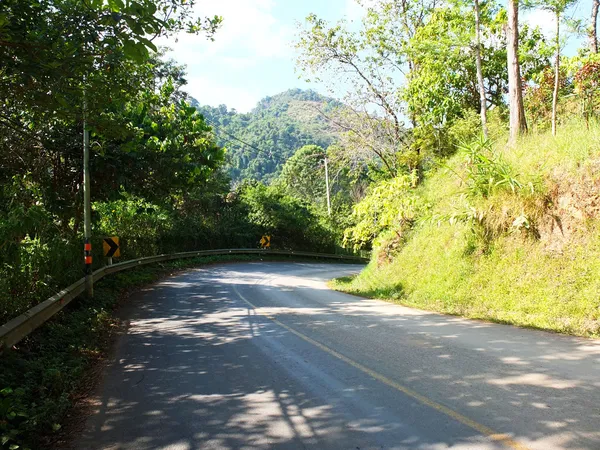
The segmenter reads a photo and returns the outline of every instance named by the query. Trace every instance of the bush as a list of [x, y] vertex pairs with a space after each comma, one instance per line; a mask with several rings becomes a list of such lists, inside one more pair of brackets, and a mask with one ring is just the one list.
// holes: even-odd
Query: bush
[[356, 249], [368, 248], [375, 237], [387, 230], [392, 230], [399, 236], [411, 226], [425, 206], [415, 190], [417, 181], [416, 172], [410, 175], [404, 175], [378, 183], [371, 188], [365, 198], [359, 203], [354, 206], [352, 218], [355, 224], [346, 230], [344, 236], [344, 245], [349, 245]]
[[242, 186], [239, 193], [241, 201], [248, 211], [248, 220], [252, 229], [257, 233], [257, 241], [261, 234], [271, 235], [271, 244], [272, 248], [320, 251], [335, 251], [335, 237], [333, 233], [320, 219], [318, 215], [310, 205], [286, 194], [275, 186], [265, 186], [264, 184], [256, 183]]
[[488, 139], [481, 137], [469, 144], [463, 144], [460, 149], [466, 155], [466, 185], [469, 193], [474, 196], [488, 197], [494, 193], [504, 190], [509, 190], [514, 193], [518, 190], [523, 189], [523, 184], [518, 180], [517, 175], [510, 164], [505, 160], [500, 152], [494, 150], [492, 142]]
[[582, 106], [583, 114], [586, 123], [589, 127], [590, 120], [597, 119], [600, 112], [600, 62], [597, 55], [594, 55], [595, 59], [591, 59], [585, 62], [575, 75], [575, 91], [579, 98]]

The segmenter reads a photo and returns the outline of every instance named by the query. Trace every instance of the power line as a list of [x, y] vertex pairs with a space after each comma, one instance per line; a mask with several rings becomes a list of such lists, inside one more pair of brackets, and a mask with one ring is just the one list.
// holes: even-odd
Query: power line
[[[248, 143], [234, 135], [224, 130], [219, 126], [218, 126], [207, 119], [205, 120], [216, 130], [245, 145], [256, 150], [260, 153], [268, 154], [267, 153], [267, 152], [253, 145]], [[272, 156], [271, 152], [268, 153]]]

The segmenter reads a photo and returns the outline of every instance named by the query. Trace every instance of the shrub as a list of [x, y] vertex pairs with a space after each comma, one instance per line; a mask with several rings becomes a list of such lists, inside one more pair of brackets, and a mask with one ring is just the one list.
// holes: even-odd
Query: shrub
[[347, 229], [344, 234], [344, 245], [349, 245], [356, 249], [368, 248], [375, 237], [387, 230], [393, 230], [398, 236], [411, 227], [424, 205], [415, 188], [417, 181], [416, 172], [409, 175], [404, 175], [380, 182], [372, 187], [366, 197], [354, 207], [352, 217], [355, 225]]
[[323, 224], [318, 215], [309, 204], [286, 194], [276, 186], [266, 186], [260, 183], [243, 185], [240, 189], [241, 202], [247, 208], [249, 225], [256, 234], [256, 242], [262, 234], [272, 235], [271, 244], [273, 248], [322, 251], [332, 251], [335, 247], [335, 239], [331, 231]]
[[491, 140], [481, 137], [469, 144], [463, 144], [460, 149], [465, 153], [466, 159], [466, 185], [469, 193], [474, 196], [488, 197], [494, 193], [503, 190], [509, 190], [514, 193], [523, 188], [523, 184], [518, 180], [517, 175], [510, 164], [503, 158], [502, 154], [494, 150]]
[[591, 60], [585, 63], [578, 71], [575, 75], [575, 91], [579, 97], [582, 105], [583, 115], [588, 127], [590, 119], [597, 117], [600, 109], [600, 61]]

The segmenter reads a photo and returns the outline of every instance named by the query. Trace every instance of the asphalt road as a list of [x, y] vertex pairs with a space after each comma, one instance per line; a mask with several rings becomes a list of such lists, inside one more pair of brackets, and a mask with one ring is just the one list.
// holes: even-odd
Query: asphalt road
[[76, 447], [84, 449], [255, 449], [264, 448], [313, 449], [600, 449], [600, 342], [439, 315], [334, 292], [327, 289], [324, 280], [358, 271], [361, 266], [308, 263], [256, 263], [209, 266], [168, 278], [133, 297], [126, 312], [131, 322], [127, 333], [120, 338], [114, 363], [107, 369], [98, 398], [98, 405]]

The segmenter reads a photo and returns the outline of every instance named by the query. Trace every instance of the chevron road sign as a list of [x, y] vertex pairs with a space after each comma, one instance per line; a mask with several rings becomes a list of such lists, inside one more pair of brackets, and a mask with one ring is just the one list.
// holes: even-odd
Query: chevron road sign
[[270, 236], [266, 235], [261, 237], [260, 243], [262, 248], [270, 248]]
[[103, 239], [103, 244], [104, 256], [109, 258], [116, 257], [120, 257], [120, 253], [119, 238], [115, 236], [113, 237], [108, 237]]

